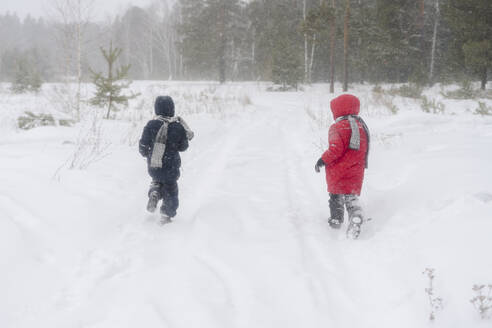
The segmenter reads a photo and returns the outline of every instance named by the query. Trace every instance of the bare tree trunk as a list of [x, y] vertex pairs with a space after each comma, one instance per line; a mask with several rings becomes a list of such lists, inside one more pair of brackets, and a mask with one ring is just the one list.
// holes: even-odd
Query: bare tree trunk
[[[308, 78], [309, 82], [311, 83], [313, 80], [312, 72], [313, 72], [314, 59], [315, 51], [317, 43], [317, 34], [315, 33], [314, 32], [311, 47], [311, 51], [309, 63]], [[323, 4], [324, 0], [320, 0], [319, 3], [320, 9]]]
[[[69, 97], [70, 107], [75, 110], [75, 114], [78, 120], [80, 117], [81, 92], [82, 76], [82, 53], [84, 50], [84, 35], [86, 27], [90, 20], [93, 6], [93, 0], [52, 0], [53, 18], [59, 22], [60, 26], [61, 39], [59, 41], [65, 54], [65, 76], [68, 78], [75, 70], [77, 77], [77, 88], [75, 98], [70, 94]], [[75, 63], [72, 62], [72, 56], [74, 56]], [[75, 104], [72, 103], [75, 99]]]
[[240, 53], [239, 49], [237, 49], [233, 38], [231, 45], [232, 49], [232, 61], [233, 59], [232, 68], [232, 80], [234, 81], [237, 77], [239, 73], [239, 69]]
[[255, 32], [251, 48], [251, 61], [254, 74], [254, 79], [257, 80], [258, 76], [257, 77], [256, 62], [256, 42], [255, 37], [256, 39], [256, 34]]
[[[183, 79], [184, 77], [183, 57], [182, 53], [183, 52], [178, 50], [176, 53], [177, 53], [176, 60], [176, 69], [180, 79]], [[181, 9], [179, 10], [178, 21], [178, 22], [181, 26], [183, 18]], [[176, 34], [177, 38], [180, 41], [182, 41], [182, 37]], [[176, 31], [175, 28], [174, 31]]]
[[346, 0], [346, 6], [344, 22], [344, 55], [343, 68], [344, 72], [343, 74], [344, 78], [343, 85], [343, 90], [344, 92], [348, 91], [348, 57], [349, 35], [349, 29], [350, 7], [350, 0]]
[[308, 76], [309, 82], [312, 82], [312, 73], [314, 61], [315, 47], [316, 49], [317, 36], [318, 35], [314, 34], [312, 43], [311, 48], [311, 54], [309, 66]]
[[168, 80], [172, 80], [173, 79], [173, 75], [172, 58], [171, 54], [172, 48], [170, 47], [174, 47], [174, 45], [171, 38], [171, 34], [169, 31], [169, 27], [166, 23], [166, 32], [165, 32], [167, 36], [166, 39], [167, 42], [165, 43], [167, 44], [166, 49], [167, 47], [166, 52], [168, 67]]
[[173, 80], [177, 75], [177, 71], [176, 67], [177, 67], [176, 45], [174, 31], [170, 30], [168, 35], [169, 35], [170, 42], [169, 53], [170, 60], [168, 65], [169, 69], [169, 74], [168, 78], [169, 80]]
[[169, 17], [167, 11], [161, 19], [163, 20], [158, 26], [155, 32], [153, 32], [153, 37], [152, 39], [156, 38], [156, 47], [159, 49], [160, 55], [165, 58], [160, 59], [167, 63], [168, 75], [168, 80], [172, 79], [174, 74], [173, 71], [173, 57], [171, 53], [173, 50], [174, 44], [172, 40], [172, 32], [170, 31], [169, 22], [168, 24]]
[[154, 65], [153, 60], [154, 62], [153, 49], [154, 30], [154, 26], [152, 25], [150, 29], [149, 48], [149, 67], [150, 77], [153, 78], [154, 72]]
[[[308, 67], [308, 41], [308, 37], [307, 33], [304, 33], [304, 82], [309, 84]], [[303, 20], [305, 23], [306, 19], [306, 0], [303, 0]]]
[[419, 20], [418, 25], [419, 23], [420, 37], [420, 44], [422, 55], [424, 51], [424, 41], [425, 13], [425, 0], [419, 0]]
[[131, 62], [131, 56], [132, 52], [130, 38], [130, 31], [129, 22], [127, 21], [125, 25], [125, 46], [126, 50], [125, 52], [126, 56], [125, 57], [126, 61], [126, 65], [129, 65]]
[[[179, 74], [177, 71], [178, 62], [178, 58], [176, 54], [176, 46], [177, 42], [175, 42], [176, 38], [176, 29], [172, 27], [176, 24], [174, 13], [170, 11], [169, 6], [169, 0], [163, 0], [164, 10], [165, 11], [163, 19], [165, 23], [164, 26], [165, 30], [166, 42], [166, 47], [168, 67], [168, 80], [172, 80]], [[178, 15], [178, 20], [181, 20], [180, 15]], [[181, 9], [176, 10], [180, 13], [180, 10]]]
[[[110, 40], [110, 45], [109, 52], [108, 52], [110, 55], [109, 59], [107, 60], [108, 64], [108, 80], [112, 88], [113, 78], [112, 71], [113, 67], [113, 63], [114, 59], [112, 57], [111, 59], [111, 54], [113, 54], [112, 40], [111, 42]], [[108, 104], [108, 108], [107, 112], [106, 119], [109, 119], [113, 100], [112, 94], [110, 94], [109, 97]]]
[[80, 119], [80, 113], [81, 91], [82, 75], [81, 62], [82, 42], [81, 37], [82, 11], [81, 4], [81, 0], [78, 0], [77, 5], [77, 17], [76, 28], [77, 34], [76, 38], [77, 42], [77, 82], [76, 105], [76, 109], [77, 119]]
[[168, 70], [169, 71], [168, 76], [168, 80], [172, 80], [173, 78], [173, 72], [171, 56], [171, 49], [170, 47], [166, 47], [168, 48], [167, 54]]
[[219, 81], [222, 85], [226, 80], [226, 47], [227, 42], [226, 31], [226, 19], [225, 4], [221, 4], [220, 8], [219, 29], [219, 36], [218, 57]]
[[429, 78], [429, 82], [432, 86], [433, 85], [434, 81], [434, 74], [435, 56], [437, 39], [437, 35], [440, 16], [439, 0], [435, 0], [435, 15], [436, 15], [434, 23], [433, 37], [432, 41], [431, 58], [430, 69]]
[[[64, 74], [65, 74], [64, 79], [67, 84], [70, 82], [71, 69], [72, 63], [72, 55], [71, 51], [72, 47], [70, 38], [69, 34], [72, 34], [68, 31], [66, 30], [62, 33], [64, 34], [62, 44], [63, 50], [65, 57], [65, 70]], [[65, 27], [65, 29], [69, 29], [69, 27]], [[72, 107], [71, 110], [73, 109]]]
[[[335, 15], [334, 15], [330, 23], [330, 93], [334, 93], [335, 71], [335, 52], [336, 22]], [[335, 0], [332, 0], [331, 5], [333, 12], [336, 8], [335, 4]]]
[[485, 90], [488, 78], [487, 71], [487, 67], [483, 68], [481, 76], [481, 90]]

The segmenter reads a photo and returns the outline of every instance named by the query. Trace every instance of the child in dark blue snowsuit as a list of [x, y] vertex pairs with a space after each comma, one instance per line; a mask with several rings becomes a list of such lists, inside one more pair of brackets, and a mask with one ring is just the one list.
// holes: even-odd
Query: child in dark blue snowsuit
[[160, 210], [162, 216], [162, 220], [169, 222], [171, 218], [175, 216], [179, 205], [177, 181], [180, 175], [181, 158], [179, 152], [185, 151], [188, 147], [188, 141], [193, 138], [193, 133], [186, 124], [180, 117], [175, 117], [174, 103], [171, 97], [167, 96], [160, 96], [156, 98], [154, 107], [156, 116], [145, 125], [139, 144], [139, 151], [141, 155], [147, 158], [148, 172], [152, 178], [152, 182], [148, 193], [149, 199], [147, 206], [148, 212], [154, 212], [160, 199], [164, 200]]

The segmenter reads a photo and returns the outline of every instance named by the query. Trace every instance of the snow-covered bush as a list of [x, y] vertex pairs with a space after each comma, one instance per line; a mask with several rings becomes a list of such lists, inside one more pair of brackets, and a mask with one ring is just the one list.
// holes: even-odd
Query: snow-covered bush
[[332, 122], [331, 116], [331, 112], [321, 108], [317, 108], [317, 110], [315, 110], [309, 105], [305, 105], [305, 109], [306, 113], [308, 116], [317, 127], [318, 129], [325, 130], [329, 127]]
[[486, 115], [492, 115], [492, 107], [488, 106], [487, 106], [485, 102], [478, 102], [478, 108], [475, 109], [474, 114], [479, 115], [485, 116]]
[[17, 62], [15, 69], [15, 77], [13, 82], [11, 86], [11, 91], [18, 94], [28, 92], [34, 92], [36, 93], [40, 91], [43, 83], [40, 75], [38, 71], [34, 68], [32, 63], [26, 58], [20, 58]]
[[372, 89], [372, 92], [375, 93], [384, 93], [384, 89], [379, 85], [376, 84]]
[[326, 133], [329, 127], [333, 122], [330, 111], [318, 106], [315, 110], [310, 104], [305, 104], [304, 108], [307, 115], [310, 119], [312, 123], [314, 130], [318, 132], [318, 136], [314, 142], [315, 148], [323, 152], [327, 148], [327, 144]]
[[74, 150], [68, 162], [68, 169], [86, 169], [89, 165], [102, 159], [109, 154], [108, 149], [111, 143], [103, 136], [103, 119], [102, 114], [98, 111], [91, 111], [81, 122], [79, 135], [76, 140]]
[[52, 126], [56, 125], [55, 120], [52, 115], [48, 114], [35, 114], [28, 111], [21, 116], [17, 119], [18, 125], [20, 129], [28, 130], [36, 127], [43, 126]]
[[492, 284], [487, 285], [474, 285], [472, 289], [475, 293], [475, 297], [473, 297], [470, 301], [474, 306], [479, 313], [482, 319], [486, 319], [489, 318], [492, 311]]
[[242, 94], [239, 99], [241, 104], [245, 107], [246, 106], [252, 105], [252, 101], [249, 95], [247, 94]]
[[390, 114], [397, 114], [399, 110], [399, 108], [395, 105], [394, 100], [394, 96], [387, 94], [384, 92], [373, 92], [373, 99], [376, 104], [380, 106], [382, 106], [389, 110]]
[[437, 101], [437, 103], [435, 99], [429, 100], [424, 94], [421, 98], [421, 110], [427, 113], [439, 114], [443, 114], [445, 111], [445, 105], [441, 102]]
[[302, 88], [298, 86], [283, 85], [276, 84], [269, 86], [266, 90], [270, 92], [290, 92], [303, 91], [303, 88]]
[[466, 80], [461, 83], [461, 87], [458, 89], [440, 93], [445, 97], [451, 99], [474, 99], [478, 97], [479, 91], [473, 89], [472, 84], [470, 81]]
[[251, 96], [248, 89], [240, 85], [217, 85], [213, 83], [188, 83], [179, 85], [171, 82], [164, 83], [140, 84], [136, 81], [132, 87], [132, 91], [141, 93], [140, 98], [130, 102], [129, 109], [122, 110], [116, 114], [116, 119], [123, 119], [131, 121], [138, 119], [146, 120], [154, 115], [154, 102], [157, 96], [167, 95], [172, 97], [174, 101], [177, 114], [185, 116], [200, 114], [217, 115], [221, 117], [241, 111], [252, 104]]
[[419, 99], [421, 96], [423, 91], [423, 87], [420, 85], [413, 83], [409, 83], [396, 88], [392, 88], [386, 92], [392, 95], [399, 96], [407, 98]]
[[89, 109], [86, 101], [90, 86], [87, 84], [81, 84], [81, 101], [78, 108], [79, 112], [77, 110], [77, 88], [76, 84], [66, 83], [57, 83], [55, 84], [50, 84], [43, 93], [44, 96], [54, 110], [71, 115], [75, 119], [78, 121], [83, 112]]
[[435, 277], [434, 272], [435, 270], [431, 268], [426, 268], [423, 274], [427, 276], [428, 280], [428, 286], [429, 287], [425, 288], [425, 292], [427, 295], [429, 302], [430, 310], [429, 319], [430, 321], [434, 321], [436, 317], [436, 312], [443, 309], [443, 302], [441, 298], [435, 296], [434, 281]]
[[27, 111], [17, 119], [18, 126], [20, 129], [27, 130], [38, 127], [43, 126], [54, 126], [58, 125], [63, 126], [71, 126], [74, 122], [68, 119], [55, 119], [53, 115], [49, 114], [39, 113], [41, 114], [37, 114]]

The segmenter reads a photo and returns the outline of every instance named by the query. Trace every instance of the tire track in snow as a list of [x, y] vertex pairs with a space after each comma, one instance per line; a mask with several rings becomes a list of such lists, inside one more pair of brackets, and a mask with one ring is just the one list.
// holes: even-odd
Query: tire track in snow
[[[219, 227], [219, 233], [227, 233], [227, 228], [231, 226], [230, 220], [240, 221], [240, 225], [249, 227], [251, 229], [239, 231], [238, 236], [242, 242], [258, 233], [269, 238], [267, 245], [277, 238], [285, 248], [264, 249], [268, 253], [273, 251], [277, 252], [275, 261], [262, 269], [267, 272], [271, 271], [271, 275], [279, 275], [279, 282], [284, 278], [292, 277], [291, 271], [302, 271], [298, 261], [291, 261], [292, 256], [296, 257], [306, 249], [292, 244], [292, 227], [286, 217], [289, 213], [290, 195], [285, 187], [288, 182], [284, 158], [290, 149], [285, 149], [283, 129], [280, 123], [284, 120], [285, 113], [279, 113], [276, 109], [264, 108], [261, 116], [241, 126], [240, 130], [230, 131], [223, 136], [227, 138], [232, 134], [229, 141], [213, 163], [204, 169], [206, 178], [198, 183], [202, 189], [213, 190], [220, 187], [223, 192], [225, 210], [210, 207], [216, 200], [214, 195], [201, 198], [194, 210], [194, 225], [189, 238], [196, 241], [196, 248], [203, 247], [203, 236], [209, 234], [214, 235], [214, 228]], [[276, 282], [272, 285], [267, 277], [250, 267], [244, 273], [240, 271], [240, 263], [228, 262], [223, 258], [228, 254], [213, 254], [211, 249], [202, 249], [199, 253], [207, 270], [213, 270], [216, 276], [223, 280], [236, 314], [235, 322], [239, 324], [248, 322], [253, 317], [271, 307], [273, 311], [285, 311], [283, 301], [276, 296], [284, 293], [300, 299], [291, 301], [292, 304], [302, 303], [303, 308], [313, 308], [314, 301], [312, 297], [314, 288], [297, 281], [286, 280], [287, 284], [293, 283], [293, 287], [283, 286]], [[257, 199], [270, 200], [269, 209], [264, 207], [253, 209], [249, 206], [253, 206], [252, 194]], [[244, 202], [237, 203], [238, 208], [229, 208], [229, 204], [234, 204], [234, 194], [229, 194], [232, 179], [232, 186], [238, 185], [234, 192], [240, 198], [244, 198]], [[251, 251], [240, 249], [244, 256], [254, 261], [256, 249]], [[263, 162], [248, 162], [246, 167], [238, 167], [241, 158], [249, 159], [253, 161], [257, 158]], [[252, 215], [227, 215], [227, 209], [240, 212], [245, 211]], [[218, 217], [213, 220], [206, 216], [207, 211]], [[288, 315], [297, 319], [300, 313], [294, 311]], [[254, 300], [254, 293], [262, 295], [261, 300]], [[197, 221], [197, 212], [200, 212], [200, 221]], [[200, 223], [205, 219], [209, 225]], [[283, 266], [275, 268], [276, 262]], [[265, 309], [258, 309], [261, 303]], [[318, 314], [324, 312], [319, 308]], [[268, 259], [269, 255], [260, 258]], [[260, 151], [260, 155], [252, 153]], [[216, 181], [208, 182], [216, 177]], [[300, 237], [295, 235], [294, 241]], [[266, 317], [271, 320], [277, 318]], [[314, 314], [311, 310], [307, 312]]]
[[[313, 270], [323, 290], [323, 298], [336, 326], [345, 326], [350, 327], [364, 325], [372, 327], [377, 323], [368, 321], [364, 316], [354, 316], [358, 309], [363, 308], [367, 310], [380, 312], [382, 317], [386, 315], [387, 306], [391, 306], [391, 303], [378, 304], [374, 302], [373, 293], [379, 289], [385, 289], [404, 290], [400, 281], [389, 275], [384, 266], [380, 268], [371, 253], [384, 254], [385, 252], [377, 249], [378, 245], [368, 244], [365, 239], [354, 241], [345, 239], [344, 227], [341, 231], [330, 231], [326, 220], [308, 219], [316, 218], [317, 210], [322, 203], [325, 207], [324, 211], [329, 217], [328, 195], [323, 199], [319, 197], [319, 190], [312, 177], [308, 172], [314, 172], [314, 163], [317, 157], [313, 157], [312, 166], [302, 165], [306, 162], [302, 160], [288, 161], [288, 177], [293, 201], [293, 220], [300, 232], [301, 244], [305, 246], [306, 266]], [[284, 139], [287, 147], [293, 153], [298, 155], [294, 158], [305, 158], [305, 144], [300, 144], [298, 139], [290, 133], [292, 129], [284, 130]], [[374, 280], [375, 286], [367, 283], [370, 278], [376, 276], [378, 280]], [[300, 133], [303, 133], [302, 124], [298, 124]], [[398, 300], [402, 297], [408, 297], [408, 295], [401, 295]], [[309, 135], [307, 127], [304, 132]], [[325, 177], [316, 176], [321, 179]]]
[[[184, 237], [191, 245], [191, 252], [195, 261], [206, 272], [210, 272], [221, 285], [223, 291], [227, 297], [228, 309], [224, 315], [228, 317], [231, 322], [223, 327], [241, 327], [251, 317], [248, 304], [255, 302], [246, 290], [250, 289], [249, 281], [237, 268], [226, 263], [222, 255], [216, 254], [211, 250], [202, 248], [207, 244], [207, 236], [213, 236], [216, 227], [220, 227], [219, 233], [225, 233], [232, 228], [239, 226], [235, 234], [244, 235], [243, 224], [248, 225], [245, 220], [250, 220], [250, 217], [243, 217], [239, 211], [229, 205], [234, 203], [225, 198], [222, 205], [218, 204], [221, 197], [232, 197], [233, 195], [228, 188], [232, 174], [227, 174], [236, 169], [237, 159], [245, 156], [244, 145], [248, 144], [248, 136], [257, 134], [258, 128], [262, 128], [263, 122], [249, 121], [239, 121], [229, 125], [226, 131], [220, 134], [220, 139], [212, 147], [194, 157], [190, 162], [201, 164], [200, 170], [188, 175], [183, 183], [188, 183], [188, 192], [181, 197], [194, 201], [190, 206], [184, 209], [177, 221], [182, 220], [191, 224], [190, 230], [184, 232]], [[206, 282], [209, 286], [212, 281]]]
[[243, 278], [238, 279], [239, 277], [238, 273], [233, 270], [226, 264], [217, 258], [202, 254], [203, 255], [195, 255], [195, 259], [211, 272], [223, 286], [225, 292], [233, 315], [229, 315], [231, 323], [226, 326], [232, 327], [240, 327], [242, 322], [243, 322], [251, 315], [247, 309], [247, 305], [242, 301], [244, 298], [242, 291], [242, 287], [245, 283]]
[[[300, 135], [308, 130], [303, 128], [304, 117], [300, 117], [304, 112], [296, 113], [296, 108], [292, 108], [292, 104], [286, 104], [282, 107], [289, 108], [292, 117], [298, 118], [289, 125], [284, 126], [282, 132], [283, 148], [294, 160], [285, 161], [285, 176], [289, 210], [289, 218], [297, 233], [298, 240], [301, 251], [303, 264], [306, 270], [305, 274], [313, 295], [313, 301], [322, 317], [324, 322], [332, 324], [340, 321], [339, 317], [345, 316], [344, 309], [354, 309], [354, 301], [342, 288], [336, 273], [339, 267], [335, 262], [328, 266], [325, 259], [330, 259], [340, 253], [336, 250], [336, 246], [324, 247], [329, 237], [326, 221], [319, 222], [312, 219], [316, 217], [316, 210], [320, 204], [317, 200], [317, 192], [310, 182], [310, 178], [306, 173], [308, 168], [303, 166], [306, 150], [305, 145], [299, 145]], [[320, 229], [326, 238], [323, 244], [312, 239], [316, 235], [311, 232], [312, 228]], [[298, 131], [299, 135], [292, 134], [292, 131]], [[315, 198], [315, 201], [308, 201], [309, 198]]]
[[[184, 186], [185, 183], [194, 187], [188, 189], [192, 190], [183, 195], [183, 199], [191, 199], [195, 202], [182, 210], [182, 216], [190, 218], [195, 222], [197, 213], [206, 201], [210, 194], [216, 187], [219, 182], [220, 177], [224, 169], [227, 165], [231, 152], [233, 152], [241, 138], [241, 130], [237, 131], [230, 131], [236, 127], [235, 126], [229, 127], [226, 133], [220, 135], [219, 141], [215, 143], [212, 148], [207, 148], [207, 152], [201, 152], [204, 148], [209, 146], [202, 145], [197, 155], [190, 159], [185, 163], [184, 168], [188, 172], [188, 165], [199, 165], [200, 167], [194, 172], [181, 181]], [[192, 180], [192, 183], [187, 182]], [[209, 164], [204, 166], [207, 162]]]

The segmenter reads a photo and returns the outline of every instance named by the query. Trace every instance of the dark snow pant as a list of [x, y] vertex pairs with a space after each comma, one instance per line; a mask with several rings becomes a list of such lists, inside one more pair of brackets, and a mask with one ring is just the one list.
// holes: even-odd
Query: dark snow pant
[[332, 219], [336, 219], [340, 222], [344, 222], [344, 205], [346, 208], [349, 216], [349, 220], [356, 216], [363, 218], [362, 213], [362, 209], [357, 195], [345, 194], [330, 194], [329, 205]]
[[176, 212], [178, 208], [179, 204], [178, 193], [178, 186], [177, 181], [167, 182], [162, 182], [154, 180], [150, 185], [149, 194], [149, 198], [151, 193], [156, 192], [160, 201], [161, 198], [163, 202], [160, 210], [161, 214], [166, 215], [172, 217], [176, 216]]

